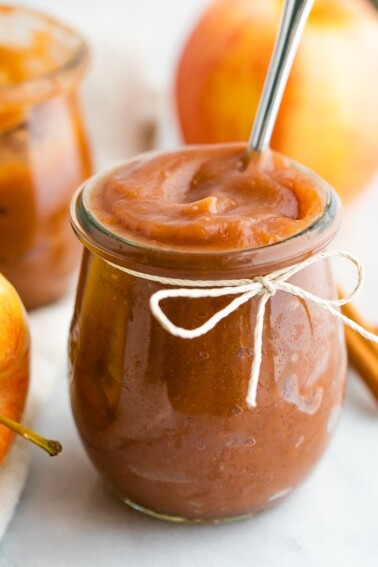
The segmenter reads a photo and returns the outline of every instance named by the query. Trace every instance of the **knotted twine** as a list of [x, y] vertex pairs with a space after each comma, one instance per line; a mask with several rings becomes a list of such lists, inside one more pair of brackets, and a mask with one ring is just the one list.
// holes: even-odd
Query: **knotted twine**
[[[342, 251], [326, 251], [312, 256], [296, 264], [252, 279], [208, 280], [192, 280], [163, 277], [133, 270], [105, 261], [111, 266], [135, 277], [174, 287], [176, 289], [164, 289], [153, 293], [150, 299], [150, 308], [153, 315], [165, 330], [172, 335], [186, 340], [197, 338], [206, 334], [213, 329], [218, 323], [254, 297], [260, 297], [256, 315], [254, 334], [254, 352], [246, 401], [250, 407], [256, 407], [256, 401], [262, 358], [263, 331], [266, 305], [270, 298], [280, 291], [313, 303], [323, 309], [368, 340], [378, 343], [378, 336], [365, 329], [354, 321], [341, 313], [339, 309], [342, 305], [352, 302], [361, 290], [364, 278], [364, 270], [358, 258], [352, 254]], [[306, 268], [319, 262], [333, 257], [339, 257], [349, 260], [357, 270], [357, 282], [354, 290], [343, 298], [331, 299], [325, 299], [311, 293], [287, 281], [294, 275]], [[211, 316], [206, 322], [193, 329], [188, 329], [175, 325], [162, 310], [160, 303], [165, 299], [181, 297], [191, 299], [230, 296], [238, 296], [224, 307]]]

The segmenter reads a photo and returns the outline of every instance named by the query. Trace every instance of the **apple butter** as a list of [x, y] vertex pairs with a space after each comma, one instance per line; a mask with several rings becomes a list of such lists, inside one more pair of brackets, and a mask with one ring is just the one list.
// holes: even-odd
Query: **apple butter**
[[15, 286], [27, 308], [34, 308], [57, 299], [66, 289], [71, 272], [78, 263], [80, 250], [69, 226], [69, 203], [76, 188], [91, 172], [90, 162], [77, 94], [79, 83], [86, 67], [87, 55], [86, 45], [72, 30], [40, 13], [24, 8], [0, 6], [0, 270]]
[[[154, 293], [170, 286], [165, 281], [147, 281], [137, 273], [159, 277], [210, 281], [258, 277], [292, 265], [326, 248], [336, 233], [339, 222], [339, 201], [333, 190], [311, 172], [270, 151], [248, 155], [244, 145], [196, 146], [164, 154], [146, 154], [115, 166], [85, 183], [72, 202], [72, 225], [85, 247], [70, 335], [70, 371], [72, 407], [76, 423], [87, 452], [104, 479], [126, 503], [149, 514], [177, 521], [223, 521], [243, 517], [273, 505], [294, 490], [310, 473], [327, 446], [336, 425], [343, 399], [346, 373], [346, 356], [342, 323], [316, 305], [283, 292], [278, 292], [267, 302], [263, 335], [262, 360], [255, 408], [249, 406], [246, 399], [254, 353], [254, 333], [258, 296], [245, 303], [201, 337], [188, 340], [170, 335], [151, 314], [149, 300]], [[198, 327], [228, 303], [234, 297], [177, 297], [162, 301], [163, 312], [177, 325], [190, 329]], [[327, 299], [338, 297], [330, 263], [326, 260], [305, 268], [289, 281], [316, 295]]]

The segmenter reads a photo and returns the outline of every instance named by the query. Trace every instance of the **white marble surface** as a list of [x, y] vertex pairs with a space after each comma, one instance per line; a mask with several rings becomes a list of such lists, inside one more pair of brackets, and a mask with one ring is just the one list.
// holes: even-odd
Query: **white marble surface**
[[[351, 375], [345, 409], [338, 431], [326, 456], [308, 482], [281, 505], [246, 522], [223, 526], [192, 526], [172, 525], [150, 519], [130, 510], [107, 491], [84, 453], [74, 427], [69, 407], [65, 356], [66, 346], [65, 341], [72, 309], [72, 295], [60, 305], [32, 315], [33, 336], [37, 337], [39, 352], [53, 362], [57, 380], [52, 397], [41, 414], [37, 424], [39, 430], [63, 441], [64, 453], [53, 461], [37, 450], [32, 450], [30, 474], [19, 506], [0, 547], [0, 567], [165, 567], [170, 564], [179, 567], [245, 567], [253, 565], [260, 567], [356, 567], [376, 567], [378, 562], [377, 514], [378, 506], [378, 450], [378, 409], [363, 385]], [[181, 1], [169, 0], [152, 1], [107, 0], [107, 11], [122, 7], [126, 26], [133, 27], [125, 14], [132, 13], [131, 22], [143, 19], [153, 28], [152, 42], [158, 39], [162, 47], [157, 67], [161, 77], [167, 76], [174, 60], [173, 49], [197, 10], [206, 0]], [[367, 266], [367, 281], [364, 295], [360, 301], [361, 308], [378, 324], [378, 268], [376, 252], [378, 248], [378, 183], [348, 213], [337, 245], [359, 254]], [[88, 3], [75, 0], [39, 0], [28, 3], [53, 10], [80, 24], [81, 15], [87, 12], [89, 18], [101, 15], [103, 2], [92, 0], [90, 13]], [[341, 277], [344, 281], [349, 272], [340, 266]], [[50, 329], [45, 344], [41, 337]], [[57, 328], [51, 332], [55, 319]]]

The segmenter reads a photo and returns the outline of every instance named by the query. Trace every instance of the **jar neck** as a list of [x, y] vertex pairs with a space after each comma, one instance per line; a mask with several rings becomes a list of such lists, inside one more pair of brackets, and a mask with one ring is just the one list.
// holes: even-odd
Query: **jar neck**
[[109, 231], [94, 218], [85, 199], [86, 192], [104, 176], [109, 174], [109, 170], [93, 178], [79, 189], [71, 203], [71, 223], [76, 234], [86, 248], [96, 255], [115, 265], [154, 275], [187, 279], [219, 279], [250, 278], [272, 272], [298, 263], [310, 256], [318, 253], [326, 248], [334, 238], [339, 228], [341, 213], [340, 201], [336, 193], [321, 179], [305, 168], [293, 163], [292, 165], [313, 178], [323, 190], [326, 197], [323, 213], [311, 225], [301, 232], [282, 241], [258, 248], [230, 251], [203, 252], [175, 251], [150, 247], [126, 240]]
[[[46, 70], [32, 76], [26, 76], [14, 82], [10, 82], [0, 87], [0, 109], [6, 111], [20, 105], [31, 105], [65, 92], [69, 92], [76, 89], [88, 65], [89, 51], [86, 42], [72, 29], [59, 21], [33, 9], [21, 7], [12, 7], [0, 6], [0, 30], [2, 38], [2, 44], [12, 55], [12, 50], [21, 50], [23, 57], [28, 58], [28, 50], [33, 51], [34, 41], [38, 46], [39, 57], [44, 57], [44, 50], [48, 59], [51, 52], [57, 53], [54, 65], [48, 65]], [[23, 37], [23, 39], [19, 45], [14, 38]]]

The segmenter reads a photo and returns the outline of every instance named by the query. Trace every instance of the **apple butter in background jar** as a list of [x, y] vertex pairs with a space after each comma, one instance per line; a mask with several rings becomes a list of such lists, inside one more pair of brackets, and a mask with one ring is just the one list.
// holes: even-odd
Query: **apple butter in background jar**
[[27, 308], [34, 308], [56, 300], [65, 292], [71, 273], [78, 263], [80, 250], [69, 226], [69, 204], [75, 189], [91, 172], [89, 153], [78, 98], [78, 89], [87, 65], [88, 51], [86, 44], [74, 31], [57, 21], [28, 8], [0, 6], [0, 270], [15, 286]]
[[[158, 291], [173, 287], [163, 281], [149, 281], [134, 272], [154, 277], [211, 281], [258, 277], [295, 264], [325, 249], [335, 236], [339, 223], [340, 204], [335, 192], [313, 173], [272, 152], [247, 156], [244, 145], [236, 144], [220, 146], [197, 146], [165, 154], [146, 154], [118, 165], [84, 183], [72, 202], [72, 221], [75, 232], [85, 247], [70, 338], [70, 387], [74, 417], [87, 452], [104, 479], [124, 502], [153, 516], [176, 521], [224, 521], [245, 517], [274, 504], [290, 493], [308, 476], [329, 443], [343, 402], [346, 373], [346, 355], [342, 323], [316, 304], [279, 291], [269, 299], [266, 308], [256, 408], [246, 402], [254, 356], [254, 333], [259, 296], [249, 300], [200, 337], [189, 340], [171, 335], [151, 314], [149, 299]], [[162, 302], [162, 310], [175, 325], [189, 329], [197, 328], [236, 297], [168, 298]], [[324, 299], [338, 298], [329, 260], [322, 260], [291, 277], [290, 282]]]

